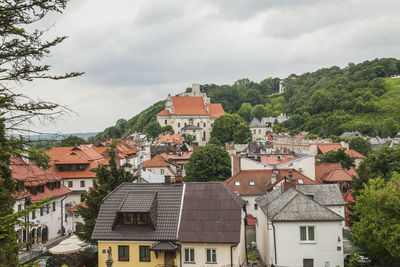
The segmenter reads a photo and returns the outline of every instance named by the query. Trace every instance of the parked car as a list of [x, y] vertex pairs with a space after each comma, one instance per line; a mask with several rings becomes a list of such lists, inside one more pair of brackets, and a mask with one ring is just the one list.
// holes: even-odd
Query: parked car
[[52, 256], [47, 256], [43, 257], [39, 258], [39, 259], [36, 266], [39, 267], [55, 267], [55, 265], [54, 260]]

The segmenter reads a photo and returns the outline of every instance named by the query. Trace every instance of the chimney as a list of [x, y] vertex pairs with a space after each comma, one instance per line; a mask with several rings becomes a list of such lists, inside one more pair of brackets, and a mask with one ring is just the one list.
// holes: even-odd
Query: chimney
[[172, 176], [168, 175], [163, 176], [165, 177], [165, 183], [171, 183], [171, 177]]
[[272, 173], [270, 181], [271, 181], [271, 184], [274, 184], [276, 181], [277, 175], [274, 173]]
[[180, 168], [177, 168], [176, 174], [177, 173], [175, 177], [175, 183], [181, 183], [183, 182], [182, 171]]

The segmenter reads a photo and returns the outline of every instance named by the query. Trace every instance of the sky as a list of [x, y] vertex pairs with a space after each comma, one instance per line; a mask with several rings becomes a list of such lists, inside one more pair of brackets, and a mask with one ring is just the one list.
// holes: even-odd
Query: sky
[[82, 76], [68, 80], [48, 81], [44, 80], [25, 83], [17, 90], [29, 96], [65, 105], [74, 111], [63, 117], [54, 124], [32, 125], [32, 129], [49, 133], [68, 133], [101, 131], [114, 124], [120, 118], [129, 119], [157, 101], [165, 99], [169, 93], [174, 94], [182, 92], [193, 83], [231, 84], [244, 77], [257, 82], [269, 77], [285, 78], [292, 73], [300, 74], [335, 65], [343, 68], [350, 62], [356, 63], [377, 58], [388, 57], [400, 58], [400, 0], [241, 0], [188, 0], [184, 1], [160, 0], [73, 0], [62, 15], [52, 14], [35, 26], [39, 28], [50, 28], [46, 38], [65, 35], [69, 38], [52, 50], [51, 56], [42, 62], [52, 65], [51, 73], [63, 73], [72, 71], [85, 72]]

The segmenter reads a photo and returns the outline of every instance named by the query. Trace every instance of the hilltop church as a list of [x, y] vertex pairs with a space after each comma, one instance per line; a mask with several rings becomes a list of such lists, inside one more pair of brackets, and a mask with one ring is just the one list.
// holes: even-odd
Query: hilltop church
[[224, 114], [224, 111], [222, 105], [218, 103], [210, 103], [210, 98], [206, 96], [206, 93], [200, 93], [200, 84], [192, 84], [192, 91], [188, 93], [184, 93], [178, 96], [172, 96], [169, 94], [166, 100], [165, 109], [157, 114], [157, 120], [161, 126], [171, 125], [175, 133], [180, 134], [190, 134], [194, 137], [194, 141], [201, 145], [206, 145], [210, 139], [210, 135], [215, 119]]

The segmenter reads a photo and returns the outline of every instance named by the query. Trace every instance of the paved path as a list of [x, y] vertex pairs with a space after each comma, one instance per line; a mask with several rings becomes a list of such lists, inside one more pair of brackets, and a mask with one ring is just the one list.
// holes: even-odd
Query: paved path
[[[39, 251], [38, 244], [33, 244], [31, 250], [27, 251], [23, 250], [20, 251], [18, 257], [18, 263], [20, 264], [24, 264], [32, 261], [39, 257], [41, 254]], [[68, 238], [70, 236], [66, 235], [64, 236], [60, 236], [56, 238], [50, 240], [44, 244], [43, 245], [47, 250], [57, 245], [62, 241]]]

